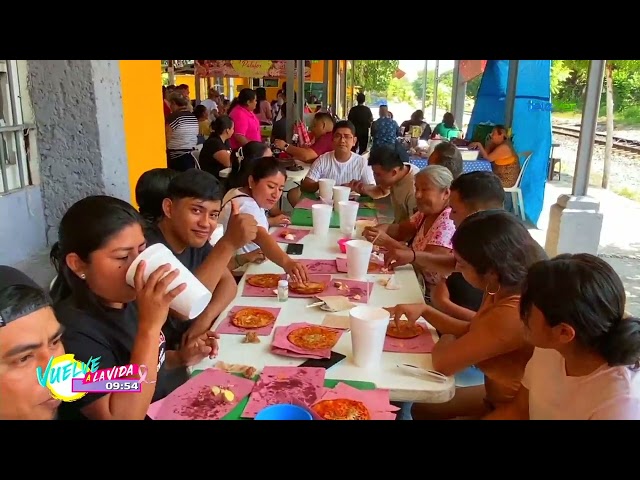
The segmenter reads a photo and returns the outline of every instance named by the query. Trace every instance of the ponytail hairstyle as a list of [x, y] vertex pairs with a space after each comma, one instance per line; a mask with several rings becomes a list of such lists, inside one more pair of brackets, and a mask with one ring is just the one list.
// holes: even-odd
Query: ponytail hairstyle
[[626, 294], [622, 281], [610, 265], [600, 258], [589, 254], [565, 254], [535, 264], [529, 269], [520, 302], [521, 316], [526, 323], [533, 306], [540, 310], [547, 324], [552, 327], [563, 323], [572, 327], [575, 332], [575, 341], [584, 348], [597, 353], [605, 359], [609, 366], [633, 366], [638, 369], [640, 358], [640, 319], [625, 315]]
[[230, 189], [243, 187], [248, 184], [248, 173], [252, 167], [252, 163], [257, 159], [263, 157], [270, 147], [262, 142], [254, 141], [250, 141], [243, 146], [236, 150], [232, 151], [231, 156], [231, 172], [227, 180], [227, 188]]
[[77, 202], [70, 207], [62, 218], [58, 231], [58, 241], [53, 246], [50, 253], [50, 259], [57, 273], [57, 277], [51, 289], [51, 295], [55, 303], [72, 296], [78, 307], [100, 312], [102, 308], [98, 299], [89, 288], [85, 281], [79, 278], [67, 265], [66, 259], [69, 254], [76, 253], [85, 263], [90, 263], [92, 253], [101, 248], [114, 236], [130, 225], [137, 223], [142, 226], [144, 221], [134, 207], [122, 200], [108, 196], [99, 195], [87, 197]]
[[233, 128], [234, 124], [233, 120], [227, 115], [221, 115], [216, 118], [211, 124], [211, 129], [213, 133], [218, 136], [222, 134], [227, 130]]

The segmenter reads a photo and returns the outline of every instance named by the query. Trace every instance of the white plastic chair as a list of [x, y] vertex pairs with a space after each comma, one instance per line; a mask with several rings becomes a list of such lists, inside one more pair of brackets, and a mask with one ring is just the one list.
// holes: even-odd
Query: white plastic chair
[[533, 152], [531, 151], [526, 151], [518, 154], [518, 158], [524, 157], [525, 159], [522, 165], [521, 170], [514, 186], [506, 188], [504, 188], [505, 193], [511, 195], [512, 203], [514, 211], [514, 214], [520, 216], [523, 221], [526, 220], [525, 215], [523, 197], [521, 189], [521, 182], [528, 165]]

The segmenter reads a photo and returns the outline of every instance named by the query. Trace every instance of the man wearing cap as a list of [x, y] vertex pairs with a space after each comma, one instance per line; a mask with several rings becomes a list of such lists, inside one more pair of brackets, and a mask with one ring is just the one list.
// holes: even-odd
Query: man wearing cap
[[54, 314], [49, 296], [27, 276], [18, 270], [8, 266], [0, 266], [0, 420], [50, 420], [55, 418], [60, 401], [53, 398], [47, 388], [40, 385], [37, 374], [38, 367], [45, 371], [50, 358], [65, 354], [61, 339], [62, 329]]

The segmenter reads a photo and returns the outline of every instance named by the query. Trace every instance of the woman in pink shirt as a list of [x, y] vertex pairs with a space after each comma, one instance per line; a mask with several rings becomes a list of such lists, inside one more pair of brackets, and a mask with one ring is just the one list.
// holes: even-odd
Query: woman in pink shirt
[[247, 88], [241, 90], [236, 98], [231, 102], [228, 115], [234, 121], [234, 134], [230, 140], [230, 145], [232, 149], [236, 149], [251, 141], [261, 141], [261, 136], [260, 123], [254, 112], [257, 103], [255, 90]]
[[622, 281], [609, 264], [595, 256], [587, 254], [566, 254], [533, 265], [529, 270], [520, 303], [520, 312], [527, 329], [529, 340], [536, 348], [526, 367], [520, 390], [512, 402], [497, 409], [485, 418], [490, 419], [577, 420], [640, 420], [640, 319], [625, 315], [625, 291]]

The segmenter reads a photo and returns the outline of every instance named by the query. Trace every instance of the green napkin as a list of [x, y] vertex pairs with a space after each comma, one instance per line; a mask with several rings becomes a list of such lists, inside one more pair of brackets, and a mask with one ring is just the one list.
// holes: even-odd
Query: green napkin
[[[319, 197], [315, 194], [317, 193], [302, 192], [302, 194], [301, 198], [308, 198], [313, 200], [317, 200], [318, 198]], [[361, 203], [364, 202], [369, 202], [374, 200], [370, 197], [366, 196], [360, 196], [357, 201]]]
[[[313, 227], [312, 216], [312, 211], [309, 209], [294, 209], [291, 216], [291, 224], [295, 226]], [[377, 211], [373, 209], [360, 208], [358, 211], [358, 217], [375, 218], [377, 217]], [[333, 210], [330, 223], [330, 228], [339, 228], [339, 215]]]

